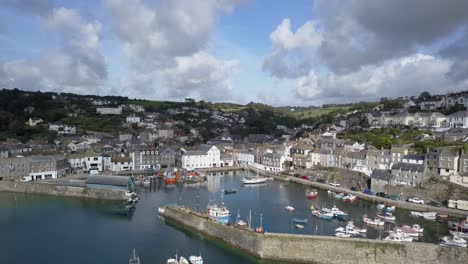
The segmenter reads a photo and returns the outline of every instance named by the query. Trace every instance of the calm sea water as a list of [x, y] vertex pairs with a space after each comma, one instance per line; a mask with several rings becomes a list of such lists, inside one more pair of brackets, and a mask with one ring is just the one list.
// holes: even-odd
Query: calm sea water
[[[70, 198], [4, 193], [0, 193], [0, 251], [2, 258], [1, 263], [49, 263], [127, 263], [132, 249], [136, 248], [142, 263], [165, 263], [166, 259], [177, 253], [186, 257], [201, 253], [206, 263], [261, 263], [256, 259], [212, 241], [201, 235], [182, 231], [165, 223], [156, 213], [159, 206], [171, 203], [182, 204], [195, 210], [203, 210], [210, 200], [221, 202], [221, 188], [237, 188], [238, 194], [224, 195], [224, 202], [231, 211], [233, 221], [239, 212], [245, 222], [251, 209], [253, 226], [259, 226], [261, 212], [265, 230], [271, 232], [280, 232], [325, 235], [333, 235], [336, 228], [347, 224], [339, 221], [325, 221], [312, 217], [310, 210], [311, 205], [331, 207], [335, 205], [349, 213], [356, 226], [362, 226], [362, 216], [366, 214], [373, 219], [377, 212], [375, 204], [362, 201], [358, 201], [352, 204], [336, 201], [323, 190], [319, 190], [319, 198], [312, 200], [305, 199], [306, 186], [269, 180], [266, 184], [251, 186], [241, 186], [240, 179], [248, 173], [241, 172], [211, 175], [208, 182], [198, 188], [194, 186], [179, 186], [169, 189], [162, 183], [140, 191], [140, 201], [134, 210], [125, 210], [120, 203]], [[429, 221], [411, 218], [409, 211], [396, 208], [396, 225], [417, 223], [424, 227], [424, 234], [420, 241], [435, 242], [443, 235], [448, 233], [446, 221]], [[368, 227], [367, 238], [386, 237], [385, 230], [391, 228], [395, 224], [387, 224], [382, 230]], [[306, 218], [310, 220], [303, 230], [295, 229], [291, 222], [291, 218]], [[288, 205], [295, 207], [294, 212], [288, 212], [283, 208]]]

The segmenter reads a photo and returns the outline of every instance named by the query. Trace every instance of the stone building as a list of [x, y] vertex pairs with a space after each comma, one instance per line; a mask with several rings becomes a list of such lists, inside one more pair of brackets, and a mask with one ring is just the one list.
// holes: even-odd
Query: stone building
[[387, 192], [387, 190], [386, 186], [389, 185], [394, 185], [394, 182], [395, 176], [390, 173], [390, 171], [386, 170], [381, 170], [377, 169], [372, 172], [371, 177], [371, 190], [376, 193], [381, 192]]
[[70, 166], [67, 159], [65, 157], [58, 155], [53, 155], [51, 156], [36, 156], [16, 158], [12, 158], [0, 159], [0, 179], [5, 180], [19, 180], [28, 181], [48, 179], [53, 179], [65, 176], [70, 170]]
[[395, 176], [395, 184], [401, 186], [407, 186], [412, 187], [422, 183], [424, 180], [424, 165], [420, 164], [404, 163], [397, 163], [392, 166], [392, 175]]

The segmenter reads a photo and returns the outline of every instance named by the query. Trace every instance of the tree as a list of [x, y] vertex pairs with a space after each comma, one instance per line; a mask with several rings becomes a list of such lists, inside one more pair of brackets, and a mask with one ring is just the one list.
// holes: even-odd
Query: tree
[[426, 91], [423, 92], [419, 95], [418, 100], [423, 100], [427, 98], [431, 97], [430, 93]]

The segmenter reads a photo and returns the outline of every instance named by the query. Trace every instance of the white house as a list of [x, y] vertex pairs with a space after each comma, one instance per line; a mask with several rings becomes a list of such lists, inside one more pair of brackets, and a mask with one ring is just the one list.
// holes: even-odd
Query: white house
[[203, 144], [203, 145], [198, 146], [197, 150], [193, 151], [186, 151], [182, 156], [182, 168], [189, 170], [199, 168], [219, 167], [221, 165], [220, 150], [214, 145], [207, 145]]
[[40, 118], [29, 118], [29, 120], [25, 123], [31, 127], [35, 127], [38, 124], [44, 121]]
[[68, 159], [70, 164], [73, 169], [81, 169], [85, 171], [90, 171], [88, 172], [94, 171], [99, 173], [103, 171], [104, 169], [104, 158], [103, 156], [99, 154], [90, 153], [86, 153], [83, 155], [71, 155]]
[[123, 114], [122, 113], [122, 108], [120, 107], [113, 108], [109, 107], [105, 107], [103, 108], [96, 108], [96, 112], [99, 114], [117, 115]]
[[130, 157], [115, 157], [111, 158], [111, 169], [113, 172], [128, 171], [132, 170], [132, 158]]
[[451, 128], [468, 128], [468, 111], [461, 111], [457, 112], [448, 116], [447, 122], [447, 126]]
[[126, 119], [126, 123], [129, 124], [139, 124], [141, 122], [141, 118], [137, 116], [133, 115], [131, 116], [127, 116]]
[[246, 165], [253, 165], [253, 164], [255, 161], [255, 156], [254, 152], [245, 150], [237, 150], [232, 153], [233, 160], [236, 164], [241, 166]]
[[49, 123], [49, 130], [51, 131], [55, 131], [59, 134], [64, 135], [76, 134], [76, 127], [62, 124], [57, 124]]

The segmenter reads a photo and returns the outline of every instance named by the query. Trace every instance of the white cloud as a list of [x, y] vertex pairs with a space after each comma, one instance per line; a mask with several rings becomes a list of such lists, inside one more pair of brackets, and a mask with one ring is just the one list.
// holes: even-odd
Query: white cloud
[[[300, 99], [312, 101], [355, 101], [361, 99], [375, 99], [381, 96], [413, 95], [425, 90], [436, 92], [459, 90], [468, 80], [468, 69], [466, 45], [468, 23], [468, 13], [463, 11], [468, 8], [467, 1], [449, 0], [442, 3], [436, 0], [418, 1], [397, 0], [393, 1], [378, 0], [372, 1], [361, 1], [315, 0], [313, 9], [314, 19], [307, 21], [294, 32], [289, 19], [284, 19], [270, 35], [271, 51], [264, 57], [263, 70], [275, 78], [296, 80], [294, 91]], [[438, 47], [446, 45], [444, 49], [437, 51]]]
[[320, 45], [323, 39], [322, 35], [318, 30], [317, 24], [312, 21], [307, 22], [294, 33], [291, 29], [291, 23], [289, 19], [284, 19], [281, 24], [277, 27], [275, 31], [270, 34], [270, 39], [273, 45], [273, 49], [264, 59], [263, 66], [263, 70], [268, 72], [273, 76], [279, 78], [294, 78], [302, 76], [308, 73], [312, 66], [316, 50]]
[[231, 83], [232, 73], [239, 62], [231, 60], [224, 60], [216, 59], [205, 51], [211, 34], [221, 13], [231, 11], [237, 2], [226, 0], [189, 1], [175, 0], [164, 0], [155, 6], [147, 6], [139, 0], [105, 0], [106, 5], [114, 16], [116, 24], [117, 34], [124, 43], [124, 49], [131, 66], [130, 75], [124, 77], [121, 83], [126, 87], [130, 87], [154, 94], [161, 91], [155, 91], [155, 83], [160, 83], [166, 86], [168, 90], [168, 96], [180, 96], [198, 94], [205, 98], [226, 98], [232, 88]]
[[89, 93], [98, 93], [107, 77], [107, 65], [104, 57], [100, 52], [100, 40], [101, 26], [98, 21], [86, 22], [79, 14], [76, 10], [64, 8], [55, 8], [46, 15], [41, 16], [40, 20], [54, 36], [57, 35], [60, 42], [61, 49], [57, 50], [52, 49], [44, 52], [37, 58], [18, 60], [0, 63], [0, 84], [1, 86], [11, 88], [15, 87], [28, 90], [39, 90], [76, 92]]
[[372, 99], [376, 99], [380, 97], [395, 97], [407, 95], [416, 95], [424, 91], [428, 91], [433, 94], [443, 93], [448, 91], [460, 89], [462, 84], [456, 84], [449, 80], [444, 76], [450, 69], [452, 62], [448, 60], [439, 59], [429, 55], [419, 54], [412, 55], [388, 61], [377, 66], [366, 66], [355, 72], [340, 75], [330, 72], [326, 74], [319, 75], [312, 70], [309, 74], [298, 79], [295, 89], [296, 94], [301, 98], [305, 100], [319, 101], [323, 102], [324, 100], [355, 101]]

